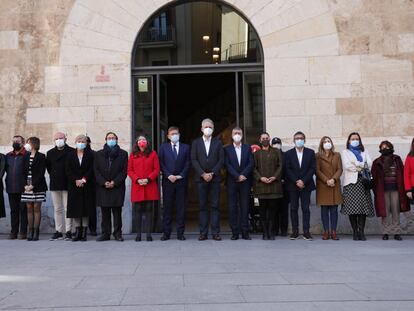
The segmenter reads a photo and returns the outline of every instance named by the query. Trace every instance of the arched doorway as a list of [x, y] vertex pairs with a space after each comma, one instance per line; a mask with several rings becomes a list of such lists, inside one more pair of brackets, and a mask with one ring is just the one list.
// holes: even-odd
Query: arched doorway
[[[257, 33], [251, 24], [235, 9], [220, 1], [208, 0], [195, 0], [193, 1], [176, 1], [163, 7], [150, 17], [140, 31], [136, 39], [132, 57], [133, 137], [144, 131], [152, 138], [152, 143], [155, 150], [166, 140], [166, 131], [169, 126], [174, 125], [180, 127], [181, 139], [184, 143], [189, 143], [201, 134], [199, 130], [201, 120], [208, 117], [215, 121], [215, 134], [226, 144], [231, 143], [231, 129], [237, 125], [245, 129], [245, 142], [252, 143], [256, 142], [258, 134], [265, 128], [263, 49]], [[197, 209], [197, 191], [193, 190], [194, 185], [190, 182], [188, 215], [190, 219], [195, 217]], [[226, 213], [226, 198], [223, 191], [222, 200], [222, 212]]]

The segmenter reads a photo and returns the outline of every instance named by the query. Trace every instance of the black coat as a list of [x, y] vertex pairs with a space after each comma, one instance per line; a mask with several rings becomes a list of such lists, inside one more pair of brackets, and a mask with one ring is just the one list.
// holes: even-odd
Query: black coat
[[211, 138], [211, 141], [208, 155], [207, 155], [203, 137], [201, 137], [193, 141], [191, 149], [191, 161], [195, 171], [195, 182], [204, 182], [201, 176], [204, 173], [214, 173], [213, 176], [212, 182], [221, 182], [221, 175], [220, 171], [224, 164], [224, 150], [221, 141], [216, 138]]
[[70, 152], [74, 150], [71, 146], [66, 145], [61, 151], [56, 147], [52, 148], [47, 152], [46, 163], [46, 167], [50, 177], [50, 191], [60, 191], [68, 189], [68, 181], [65, 168], [66, 160], [67, 156]]
[[6, 217], [5, 208], [4, 197], [3, 192], [4, 188], [3, 181], [3, 177], [5, 173], [5, 157], [4, 155], [0, 153], [0, 218]]
[[[85, 150], [81, 165], [79, 162], [76, 149], [67, 155], [66, 164], [66, 174], [68, 178], [68, 193], [67, 214], [67, 218], [74, 218], [89, 217], [89, 210], [95, 208], [95, 183], [93, 170], [94, 156], [91, 151]], [[81, 187], [76, 187], [76, 180], [79, 180], [85, 178], [87, 182]]]
[[[103, 207], [118, 207], [123, 206], [125, 195], [125, 180], [127, 176], [128, 158], [128, 153], [116, 146], [111, 149], [105, 145], [103, 149], [95, 153], [94, 166], [94, 170], [96, 182], [96, 205]], [[114, 181], [115, 187], [110, 189], [105, 188], [105, 183], [109, 181]]]
[[[47, 191], [47, 186], [45, 177], [46, 167], [46, 157], [43, 153], [37, 152], [34, 156], [31, 169], [32, 177], [33, 192], [43, 192]], [[24, 163], [24, 178], [26, 181], [29, 173], [30, 163], [30, 156], [26, 156]]]
[[16, 154], [15, 152], [11, 151], [5, 156], [6, 160], [5, 166], [6, 176], [6, 189], [7, 193], [16, 194], [20, 194], [24, 192], [24, 187], [27, 182], [24, 176], [24, 168], [25, 158], [30, 155], [23, 149], [22, 151]]

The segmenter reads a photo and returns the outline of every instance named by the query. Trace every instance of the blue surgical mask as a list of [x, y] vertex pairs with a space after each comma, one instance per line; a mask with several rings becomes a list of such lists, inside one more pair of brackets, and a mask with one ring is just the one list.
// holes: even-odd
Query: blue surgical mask
[[82, 150], [86, 148], [86, 143], [82, 143], [78, 142], [76, 143], [76, 147], [78, 150]]
[[299, 140], [295, 140], [295, 146], [298, 148], [300, 148], [304, 147], [305, 143], [306, 142], [302, 139], [297, 139]]
[[180, 135], [178, 134], [174, 134], [172, 135], [171, 136], [171, 141], [172, 143], [176, 143], [179, 142], [180, 138]]
[[106, 143], [107, 143], [108, 147], [113, 147], [117, 145], [117, 140], [115, 139], [108, 139]]
[[350, 143], [351, 146], [355, 148], [359, 146], [360, 144], [359, 140], [352, 140]]

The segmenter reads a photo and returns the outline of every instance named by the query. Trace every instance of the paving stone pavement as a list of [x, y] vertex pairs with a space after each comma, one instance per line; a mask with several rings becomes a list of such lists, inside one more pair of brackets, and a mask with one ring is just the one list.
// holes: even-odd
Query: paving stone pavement
[[42, 236], [39, 242], [15, 241], [6, 240], [6, 235], [0, 235], [0, 310], [77, 311], [117, 310], [182, 311], [232, 310], [245, 311], [255, 310], [348, 311], [362, 310], [367, 311], [414, 311], [414, 236], [405, 237], [404, 241], [382, 241], [379, 236], [370, 236], [367, 242], [354, 242], [347, 235], [339, 241], [322, 241], [318, 236], [311, 243], [303, 240], [291, 241], [285, 238], [278, 238], [274, 241], [263, 241], [256, 235], [252, 241], [230, 241], [228, 236], [221, 242], [209, 241], [199, 242], [196, 235], [187, 235], [187, 241], [172, 240], [161, 243], [157, 234], [154, 242], [135, 242], [132, 235], [126, 236], [126, 241], [122, 243], [113, 241], [98, 243], [94, 241], [83, 242], [47, 241], [48, 236]]

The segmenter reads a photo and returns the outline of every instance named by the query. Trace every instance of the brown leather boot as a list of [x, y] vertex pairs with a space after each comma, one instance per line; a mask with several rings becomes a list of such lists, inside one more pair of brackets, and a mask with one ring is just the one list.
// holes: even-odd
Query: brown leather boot
[[324, 231], [322, 239], [325, 240], [329, 240], [329, 237], [330, 235], [328, 231]]
[[334, 240], [339, 240], [339, 237], [338, 239], [336, 231], [332, 231], [331, 235], [331, 239]]

